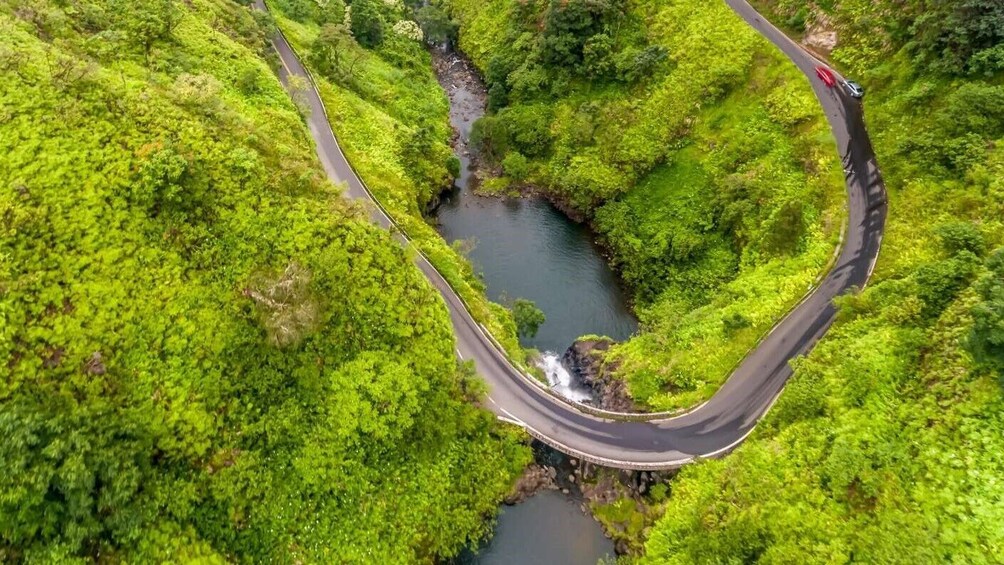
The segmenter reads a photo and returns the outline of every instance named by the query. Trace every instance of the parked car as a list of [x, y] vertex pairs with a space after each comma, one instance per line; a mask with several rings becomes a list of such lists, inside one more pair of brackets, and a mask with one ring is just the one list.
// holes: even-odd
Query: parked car
[[865, 93], [863, 87], [856, 82], [848, 80], [844, 80], [842, 84], [849, 95], [854, 98], [859, 99], [863, 98]]
[[838, 83], [834, 74], [829, 68], [822, 66], [816, 66], [816, 73], [819, 78], [827, 86], [832, 88]]

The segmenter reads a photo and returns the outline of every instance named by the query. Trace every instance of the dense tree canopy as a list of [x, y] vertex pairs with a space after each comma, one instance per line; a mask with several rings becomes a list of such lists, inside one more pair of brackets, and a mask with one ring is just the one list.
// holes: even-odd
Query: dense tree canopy
[[[851, 0], [834, 3], [762, 0], [758, 6], [780, 22], [804, 18], [809, 26], [835, 30], [839, 39], [832, 56], [846, 74], [860, 77], [869, 91], [864, 110], [890, 196], [890, 214], [875, 275], [863, 295], [841, 299], [837, 324], [808, 357], [795, 363], [795, 375], [773, 410], [747, 443], [726, 459], [688, 468], [676, 478], [663, 517], [651, 528], [644, 563], [675, 563], [738, 561], [927, 563], [932, 562], [998, 563], [1004, 552], [1004, 489], [996, 478], [1004, 474], [1004, 396], [999, 384], [1002, 335], [1002, 266], [1000, 245], [1004, 242], [1004, 130], [997, 118], [996, 92], [1002, 75], [974, 74], [950, 52], [939, 53], [936, 66], [918, 65], [918, 50], [927, 38], [880, 33], [928, 8], [935, 17], [915, 22], [935, 35], [955, 37], [958, 20], [944, 14], [965, 11], [981, 2], [948, 2]], [[974, 27], [979, 25], [981, 14], [966, 12]], [[990, 2], [984, 15], [997, 9]]]
[[613, 350], [636, 398], [657, 408], [674, 408], [706, 399], [751, 346], [802, 294], [828, 260], [839, 235], [844, 198], [842, 178], [824, 120], [800, 73], [719, 2], [525, 2], [449, 0], [447, 4], [463, 25], [460, 44], [486, 72], [491, 113], [474, 124], [470, 141], [514, 183], [538, 185], [552, 198], [586, 216], [599, 233], [635, 299], [646, 332]]
[[526, 299], [516, 299], [512, 304], [513, 317], [516, 324], [518, 335], [525, 337], [531, 337], [535, 336], [539, 328], [546, 320], [545, 314], [531, 301]]
[[[839, 300], [839, 321], [811, 355], [795, 363], [795, 377], [749, 441], [726, 458], [685, 468], [642, 512], [628, 499], [600, 509], [599, 516], [628, 515], [613, 531], [638, 549], [649, 563], [796, 562], [998, 562], [1004, 553], [1004, 492], [997, 477], [1004, 475], [1004, 401], [1000, 384], [1003, 304], [1000, 246], [1004, 243], [1004, 128], [1000, 116], [1000, 1], [760, 0], [754, 3], [769, 17], [809, 33], [836, 32], [832, 61], [848, 76], [859, 78], [869, 91], [864, 110], [890, 195], [890, 215], [875, 276], [864, 293]], [[460, 43], [485, 71], [493, 114], [482, 121], [478, 142], [503, 167], [511, 154], [529, 158], [529, 179], [592, 218], [640, 302], [643, 333], [608, 354], [638, 400], [663, 408], [692, 405], [708, 395], [752, 344], [810, 285], [836, 244], [844, 188], [831, 139], [804, 79], [719, 2], [631, 2], [612, 27], [589, 29], [579, 42], [558, 43], [557, 55], [580, 65], [574, 74], [555, 69], [538, 50], [552, 4], [444, 0], [461, 23]], [[664, 48], [665, 56], [633, 82], [614, 74], [630, 56], [654, 47]]]
[[376, 228], [323, 177], [305, 125], [264, 58], [268, 20], [229, 0], [101, 3], [12, 0], [0, 2], [0, 368], [0, 562], [384, 562], [428, 560], [451, 555], [484, 532], [489, 515], [526, 458], [523, 447], [472, 402], [479, 388], [455, 361], [448, 318], [441, 300], [389, 234]]

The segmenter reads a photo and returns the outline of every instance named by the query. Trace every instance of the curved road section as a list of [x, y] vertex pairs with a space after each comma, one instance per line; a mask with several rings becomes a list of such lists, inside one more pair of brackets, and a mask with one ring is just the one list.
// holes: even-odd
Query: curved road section
[[[813, 292], [788, 314], [738, 367], [719, 391], [706, 403], [682, 415], [670, 417], [654, 415], [643, 421], [629, 420], [577, 406], [555, 396], [515, 368], [469, 313], [460, 299], [427, 260], [420, 256], [416, 263], [442, 295], [448, 307], [457, 338], [456, 349], [462, 359], [473, 359], [490, 390], [486, 406], [502, 419], [523, 427], [533, 436], [567, 454], [607, 466], [643, 470], [672, 469], [699, 459], [720, 456], [740, 444], [774, 403], [792, 372], [788, 361], [805, 354], [819, 340], [835, 319], [834, 297], [866, 285], [878, 256], [886, 213], [886, 195], [862, 117], [860, 104], [845, 94], [840, 86], [829, 88], [816, 78], [815, 68], [820, 62], [764, 19], [744, 0], [725, 0], [730, 7], [782, 51], [797, 65], [810, 81], [830, 123], [846, 172], [849, 218], [842, 248], [830, 272]], [[393, 226], [341, 152], [316, 89], [305, 93], [311, 113], [307, 121], [325, 170], [334, 182], [346, 185], [350, 197], [371, 201], [373, 220], [387, 229]], [[291, 75], [309, 79], [309, 75], [281, 34], [274, 42], [283, 66], [281, 77], [286, 83]], [[258, 8], [265, 9], [263, 0], [255, 1]]]

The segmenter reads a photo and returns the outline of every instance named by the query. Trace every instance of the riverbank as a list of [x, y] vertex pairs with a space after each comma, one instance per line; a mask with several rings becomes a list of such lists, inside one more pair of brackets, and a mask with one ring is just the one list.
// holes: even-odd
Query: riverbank
[[521, 504], [543, 494], [561, 494], [570, 503], [577, 506], [580, 512], [591, 517], [602, 529], [606, 537], [610, 539], [617, 555], [637, 555], [642, 549], [643, 531], [660, 517], [671, 488], [671, 481], [677, 472], [641, 472], [606, 468], [572, 458], [535, 440], [531, 444], [535, 460], [525, 471], [506, 500], [507, 505]]
[[[800, 71], [723, 4], [686, 0], [675, 3], [645, 3], [574, 15], [562, 3], [538, 4], [520, 11], [501, 1], [452, 0], [447, 4], [460, 25], [460, 44], [489, 79], [496, 107], [488, 141], [499, 164], [518, 163], [513, 175], [544, 188], [550, 199], [588, 219], [628, 288], [645, 331], [610, 351], [636, 402], [648, 410], [691, 408], [709, 399], [751, 348], [804, 294], [827, 265], [839, 240], [847, 203], [842, 172], [825, 117]], [[593, 36], [608, 42], [600, 59], [556, 61], [544, 46], [548, 32], [531, 23], [567, 18], [581, 18], [587, 25], [618, 32]], [[568, 41], [593, 41], [570, 34], [559, 36]], [[644, 72], [629, 72], [634, 64], [644, 66]]]
[[476, 70], [460, 53], [442, 47], [430, 49], [435, 73], [450, 102], [451, 145], [461, 164], [453, 187], [441, 195], [432, 215], [442, 236], [454, 245], [458, 242], [485, 282], [489, 299], [505, 304], [519, 298], [530, 299], [545, 313], [546, 319], [535, 336], [522, 338], [522, 346], [559, 356], [582, 334], [603, 334], [622, 341], [635, 333], [638, 324], [629, 305], [628, 296], [589, 227], [571, 220], [544, 199], [486, 195], [479, 189], [497, 173], [472, 148], [471, 138], [475, 123], [485, 112], [486, 90]]
[[[483, 115], [487, 92], [474, 66], [460, 54], [441, 47], [430, 50], [437, 78], [450, 100], [450, 118], [454, 133], [450, 141], [461, 165], [454, 188], [441, 195], [433, 214], [441, 232], [448, 241], [466, 240], [469, 259], [482, 270], [490, 298], [523, 297], [533, 299], [549, 318], [536, 337], [524, 340], [524, 345], [541, 349], [540, 363], [553, 389], [561, 395], [609, 409], [635, 409], [621, 382], [614, 379], [602, 365], [602, 355], [614, 341], [606, 338], [578, 339], [583, 334], [607, 334], [625, 340], [635, 329], [633, 315], [612, 316], [610, 312], [630, 312], [619, 282], [595, 242], [595, 235], [576, 218], [569, 218], [539, 194], [527, 189], [516, 195], [483, 190], [500, 173], [481, 158], [470, 142], [474, 122]], [[612, 540], [607, 548], [621, 554], [637, 549], [629, 542], [627, 532], [634, 532], [639, 513], [625, 510], [645, 507], [641, 500], [658, 482], [666, 490], [664, 478], [655, 474], [612, 471], [572, 459], [534, 440], [534, 462], [526, 468], [505, 501], [494, 536], [484, 544], [478, 556], [467, 555], [461, 562], [493, 563], [493, 557], [508, 551], [508, 563], [523, 558], [562, 562], [553, 551], [564, 543], [570, 525], [559, 522], [572, 520], [579, 531], [572, 536], [593, 540], [586, 545], [597, 547], [589, 524]], [[511, 541], [514, 519], [548, 534], [537, 538], [551, 540], [545, 547], [538, 543], [533, 554], [522, 544]], [[589, 523], [568, 515], [572, 508]], [[603, 554], [591, 555], [593, 562]]]

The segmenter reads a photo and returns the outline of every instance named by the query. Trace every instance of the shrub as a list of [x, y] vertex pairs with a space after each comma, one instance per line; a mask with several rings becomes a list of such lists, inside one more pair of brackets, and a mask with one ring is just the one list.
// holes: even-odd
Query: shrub
[[526, 158], [518, 152], [513, 151], [507, 154], [502, 163], [503, 169], [506, 175], [516, 182], [520, 182], [526, 179], [529, 174], [529, 164]]
[[527, 337], [534, 337], [540, 327], [546, 320], [545, 314], [530, 300], [520, 298], [515, 300], [512, 306], [511, 311], [517, 327], [517, 331], [520, 336]]

